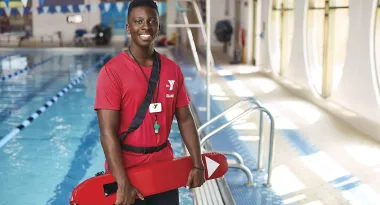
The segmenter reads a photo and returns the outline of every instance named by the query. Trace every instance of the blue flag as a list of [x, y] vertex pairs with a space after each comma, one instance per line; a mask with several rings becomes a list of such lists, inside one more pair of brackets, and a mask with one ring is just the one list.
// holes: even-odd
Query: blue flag
[[41, 7], [44, 6], [44, 0], [39, 0], [40, 5]]
[[4, 0], [6, 7], [9, 7], [9, 1], [11, 0]]

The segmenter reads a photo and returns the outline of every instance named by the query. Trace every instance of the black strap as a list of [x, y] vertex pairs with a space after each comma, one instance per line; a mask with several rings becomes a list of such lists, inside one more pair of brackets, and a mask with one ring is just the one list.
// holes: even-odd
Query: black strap
[[127, 151], [138, 153], [144, 154], [148, 154], [156, 152], [158, 152], [163, 149], [167, 146], [169, 142], [167, 140], [166, 142], [158, 146], [148, 147], [137, 147], [124, 144], [122, 144], [122, 149], [126, 150]]
[[[128, 134], [134, 131], [140, 126], [144, 119], [147, 111], [154, 95], [158, 80], [159, 80], [161, 64], [160, 58], [157, 52], [155, 51], [154, 50], [153, 59], [153, 64], [151, 73], [149, 81], [149, 85], [147, 89], [146, 95], [143, 102], [140, 106], [134, 118], [131, 123], [127, 132], [123, 132], [121, 136], [121, 143], [123, 149], [123, 143], [127, 135]], [[151, 87], [152, 91], [149, 91]]]

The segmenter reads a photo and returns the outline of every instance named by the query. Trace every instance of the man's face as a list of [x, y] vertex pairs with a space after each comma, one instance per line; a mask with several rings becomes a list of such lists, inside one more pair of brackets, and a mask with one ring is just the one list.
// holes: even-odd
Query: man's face
[[126, 27], [127, 31], [131, 36], [133, 42], [142, 47], [146, 47], [150, 46], [158, 35], [159, 31], [159, 18], [158, 14], [154, 8], [148, 7], [143, 6], [141, 7], [137, 7], [132, 10], [129, 17], [127, 26]]

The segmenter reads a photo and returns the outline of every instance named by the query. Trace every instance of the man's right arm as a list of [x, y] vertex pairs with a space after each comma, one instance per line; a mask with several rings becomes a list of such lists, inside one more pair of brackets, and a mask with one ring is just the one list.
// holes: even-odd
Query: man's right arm
[[101, 142], [108, 165], [118, 185], [118, 188], [123, 188], [130, 185], [125, 169], [123, 165], [122, 154], [119, 137], [118, 138], [119, 116], [119, 111], [115, 110], [109, 110], [101, 109], [97, 111], [99, 123], [100, 131], [101, 136], [100, 137]]
[[111, 171], [117, 183], [118, 187], [115, 205], [123, 205], [127, 204], [129, 205], [134, 203], [137, 194], [143, 200], [143, 196], [138, 191], [138, 190], [131, 185], [127, 176], [124, 166], [122, 153], [119, 136], [118, 135], [119, 125], [120, 105], [122, 101], [121, 94], [122, 93], [120, 81], [116, 71], [108, 67], [104, 66], [99, 73], [96, 90], [96, 96], [94, 108], [97, 112], [99, 124], [101, 144], [108, 164], [108, 167]]

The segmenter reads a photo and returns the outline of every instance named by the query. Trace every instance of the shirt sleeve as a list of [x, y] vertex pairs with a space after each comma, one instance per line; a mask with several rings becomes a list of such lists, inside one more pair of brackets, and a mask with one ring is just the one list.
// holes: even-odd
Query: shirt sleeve
[[105, 66], [99, 71], [96, 87], [96, 94], [95, 99], [94, 110], [101, 109], [120, 110], [121, 98], [122, 94], [121, 93], [121, 83], [118, 76], [115, 72], [115, 71]]
[[177, 108], [180, 107], [186, 106], [190, 104], [190, 98], [187, 91], [184, 81], [184, 77], [180, 67], [178, 67], [178, 89], [176, 105]]

